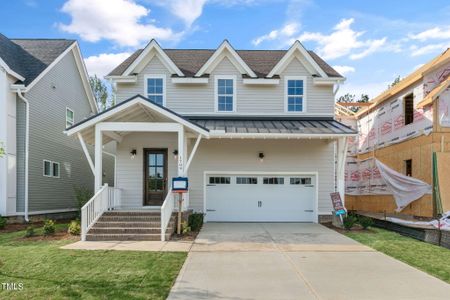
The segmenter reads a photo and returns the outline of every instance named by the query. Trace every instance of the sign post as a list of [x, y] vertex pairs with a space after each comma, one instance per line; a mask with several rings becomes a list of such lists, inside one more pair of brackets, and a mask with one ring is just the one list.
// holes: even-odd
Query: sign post
[[343, 217], [341, 216], [346, 214], [345, 206], [344, 208], [341, 197], [338, 191], [330, 194], [331, 199], [334, 211], [336, 216], [339, 216], [342, 224], [343, 221]]
[[177, 234], [180, 235], [181, 233], [181, 224], [183, 201], [183, 193], [187, 193], [188, 189], [188, 178], [186, 177], [175, 177], [173, 178], [172, 179], [172, 192], [178, 194], [178, 207]]

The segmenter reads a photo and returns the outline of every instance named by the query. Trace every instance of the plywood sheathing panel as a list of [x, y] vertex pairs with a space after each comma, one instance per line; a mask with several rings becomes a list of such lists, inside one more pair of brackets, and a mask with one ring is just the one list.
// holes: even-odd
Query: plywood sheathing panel
[[436, 154], [437, 155], [438, 169], [439, 187], [442, 204], [443, 212], [450, 211], [450, 153], [441, 152]]

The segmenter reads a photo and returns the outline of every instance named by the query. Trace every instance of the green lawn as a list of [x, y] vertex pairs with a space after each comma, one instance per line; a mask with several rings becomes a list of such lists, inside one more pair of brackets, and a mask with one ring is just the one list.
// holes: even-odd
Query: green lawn
[[[59, 247], [73, 241], [62, 240], [56, 241], [26, 241], [18, 239], [24, 235], [24, 231], [11, 233], [0, 233], [0, 299], [161, 299], [165, 299], [179, 272], [186, 257], [186, 253], [131, 252], [125, 251], [100, 251], [66, 250], [59, 249]], [[6, 282], [23, 283], [23, 291], [3, 291], [1, 284]], [[58, 225], [60, 231], [67, 225]]]
[[362, 232], [348, 232], [346, 235], [361, 243], [366, 245], [428, 273], [449, 283], [450, 283], [450, 250], [445, 248], [434, 245], [403, 236], [397, 233], [377, 228], [370, 229], [373, 233], [361, 231]]

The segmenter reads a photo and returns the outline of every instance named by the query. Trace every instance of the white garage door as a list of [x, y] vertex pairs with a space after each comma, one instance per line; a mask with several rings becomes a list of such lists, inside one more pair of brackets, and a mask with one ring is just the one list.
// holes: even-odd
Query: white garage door
[[206, 221], [233, 222], [311, 222], [315, 221], [315, 208], [316, 180], [315, 176], [301, 175], [228, 175], [215, 174], [206, 176]]

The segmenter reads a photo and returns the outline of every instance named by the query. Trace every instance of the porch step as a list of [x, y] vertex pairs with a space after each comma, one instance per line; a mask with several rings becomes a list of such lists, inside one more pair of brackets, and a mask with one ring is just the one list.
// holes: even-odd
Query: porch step
[[[106, 234], [92, 234], [88, 233], [86, 236], [86, 240], [89, 241], [160, 241], [161, 239], [161, 234]], [[170, 240], [171, 234], [166, 234], [166, 240]]]
[[[103, 214], [91, 228], [86, 235], [86, 241], [161, 241], [161, 218], [160, 211], [144, 211], [122, 210], [117, 211], [108, 211]], [[166, 231], [166, 240], [168, 240], [175, 230], [175, 215], [172, 215]]]
[[117, 210], [115, 211], [108, 211], [103, 214], [103, 216], [155, 216], [157, 217], [161, 215], [161, 212], [158, 210], [143, 211], [123, 210]]
[[[138, 222], [130, 221], [126, 222], [120, 221], [107, 221], [107, 222], [99, 220], [94, 226], [96, 228], [104, 228], [108, 227], [119, 228], [153, 228], [160, 227], [160, 221]], [[173, 227], [174, 223], [175, 225], [175, 221], [174, 219], [169, 222], [169, 227]]]
[[99, 219], [98, 221], [101, 222], [160, 222], [160, 216], [146, 216], [134, 215], [124, 216], [116, 215], [118, 216], [112, 215], [108, 215], [106, 216], [102, 215]]
[[[95, 226], [89, 230], [90, 235], [91, 234], [160, 234], [161, 232], [161, 227], [138, 228], [134, 227], [95, 227]], [[173, 227], [167, 229], [169, 232]]]

